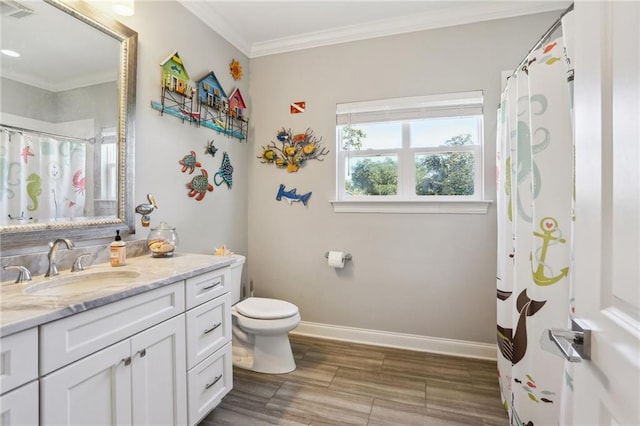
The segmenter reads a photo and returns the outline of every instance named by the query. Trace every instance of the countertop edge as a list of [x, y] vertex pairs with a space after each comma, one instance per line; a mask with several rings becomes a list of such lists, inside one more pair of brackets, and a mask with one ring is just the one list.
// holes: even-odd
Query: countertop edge
[[[185, 257], [194, 256], [201, 259], [205, 257], [212, 257], [212, 263], [207, 265], [199, 266], [189, 270], [181, 271], [163, 278], [144, 282], [116, 292], [105, 295], [98, 295], [85, 301], [62, 305], [58, 308], [52, 308], [51, 311], [27, 318], [0, 325], [0, 337], [4, 337], [73, 315], [77, 314], [159, 288], [199, 275], [226, 267], [233, 263], [233, 258], [229, 257], [223, 260], [215, 259], [216, 256], [183, 253], [180, 257]], [[155, 262], [161, 262], [164, 260], [155, 260]]]

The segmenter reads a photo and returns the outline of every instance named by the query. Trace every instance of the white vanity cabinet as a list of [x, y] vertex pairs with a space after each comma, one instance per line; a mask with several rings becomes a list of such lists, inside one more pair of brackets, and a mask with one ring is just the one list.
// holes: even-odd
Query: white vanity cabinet
[[0, 341], [0, 426], [37, 425], [39, 416], [38, 349], [38, 336], [37, 329], [33, 328], [7, 336], [3, 336]]
[[41, 390], [41, 425], [75, 425], [100, 424], [123, 425], [181, 425], [186, 423], [186, 376], [184, 293], [183, 281], [40, 326], [41, 352], [40, 360]]
[[231, 275], [230, 268], [226, 267], [215, 271], [185, 280], [186, 289], [187, 359], [188, 405], [188, 425], [195, 425], [221, 402], [221, 400], [233, 387], [232, 371], [231, 324], [231, 301], [229, 291]]
[[[69, 298], [75, 301], [66, 305], [63, 294], [60, 306], [50, 311], [57, 320], [33, 319], [38, 321], [30, 329], [10, 328], [11, 323], [3, 324], [3, 330], [12, 330], [13, 334], [2, 336], [0, 342], [0, 426], [48, 425], [133, 425], [137, 426], [194, 425], [215, 408], [232, 387], [231, 308], [229, 289], [232, 268], [226, 266], [204, 273], [199, 272], [214, 265], [210, 256], [198, 255], [183, 255], [163, 264], [171, 281], [160, 282], [163, 274], [154, 268], [151, 279], [137, 284], [146, 287], [144, 292], [134, 285], [118, 292], [92, 293], [88, 297]], [[146, 265], [147, 259], [139, 259], [137, 263], [142, 277], [146, 268], [155, 267], [156, 263]], [[12, 286], [4, 293], [15, 297]]]

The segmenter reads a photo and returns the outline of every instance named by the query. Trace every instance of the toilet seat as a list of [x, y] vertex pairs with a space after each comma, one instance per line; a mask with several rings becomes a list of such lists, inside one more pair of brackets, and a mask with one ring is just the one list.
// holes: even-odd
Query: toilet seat
[[294, 316], [299, 312], [298, 307], [292, 303], [277, 299], [253, 297], [250, 297], [234, 305], [237, 312], [242, 315], [249, 318], [265, 320], [271, 320], [287, 318]]

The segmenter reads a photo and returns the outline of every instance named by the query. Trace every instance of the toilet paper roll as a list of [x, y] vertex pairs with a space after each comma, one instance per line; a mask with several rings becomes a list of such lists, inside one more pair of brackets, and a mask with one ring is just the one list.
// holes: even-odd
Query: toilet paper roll
[[337, 251], [329, 251], [328, 258], [328, 263], [330, 267], [337, 268], [343, 268], [345, 263], [345, 255], [343, 252]]

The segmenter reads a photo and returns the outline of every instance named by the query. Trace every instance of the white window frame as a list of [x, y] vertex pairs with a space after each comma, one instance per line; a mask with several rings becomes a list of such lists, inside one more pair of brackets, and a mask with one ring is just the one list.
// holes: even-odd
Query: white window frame
[[108, 162], [106, 158], [106, 147], [108, 146], [117, 149], [117, 135], [116, 128], [104, 128], [101, 133], [100, 162], [97, 164], [100, 164], [100, 200], [117, 200], [117, 162]]
[[[474, 116], [482, 116], [482, 91], [467, 92], [338, 104], [336, 110], [336, 139], [337, 157], [336, 200], [331, 201], [335, 212], [412, 213], [453, 213], [486, 214], [491, 201], [484, 200], [483, 120], [480, 120], [478, 134], [480, 139], [478, 144], [469, 146], [441, 147], [411, 147], [410, 134], [410, 121], [423, 118]], [[442, 153], [447, 152], [472, 152], [474, 156], [474, 194], [469, 196], [421, 196], [415, 194], [415, 156], [419, 154]], [[390, 155], [395, 154], [398, 158], [398, 194], [390, 196], [347, 196], [345, 190], [345, 177], [346, 163], [350, 158]], [[372, 149], [353, 151], [346, 151], [342, 149], [340, 126], [347, 124], [386, 122], [397, 121], [402, 122], [402, 147], [394, 149]]]

